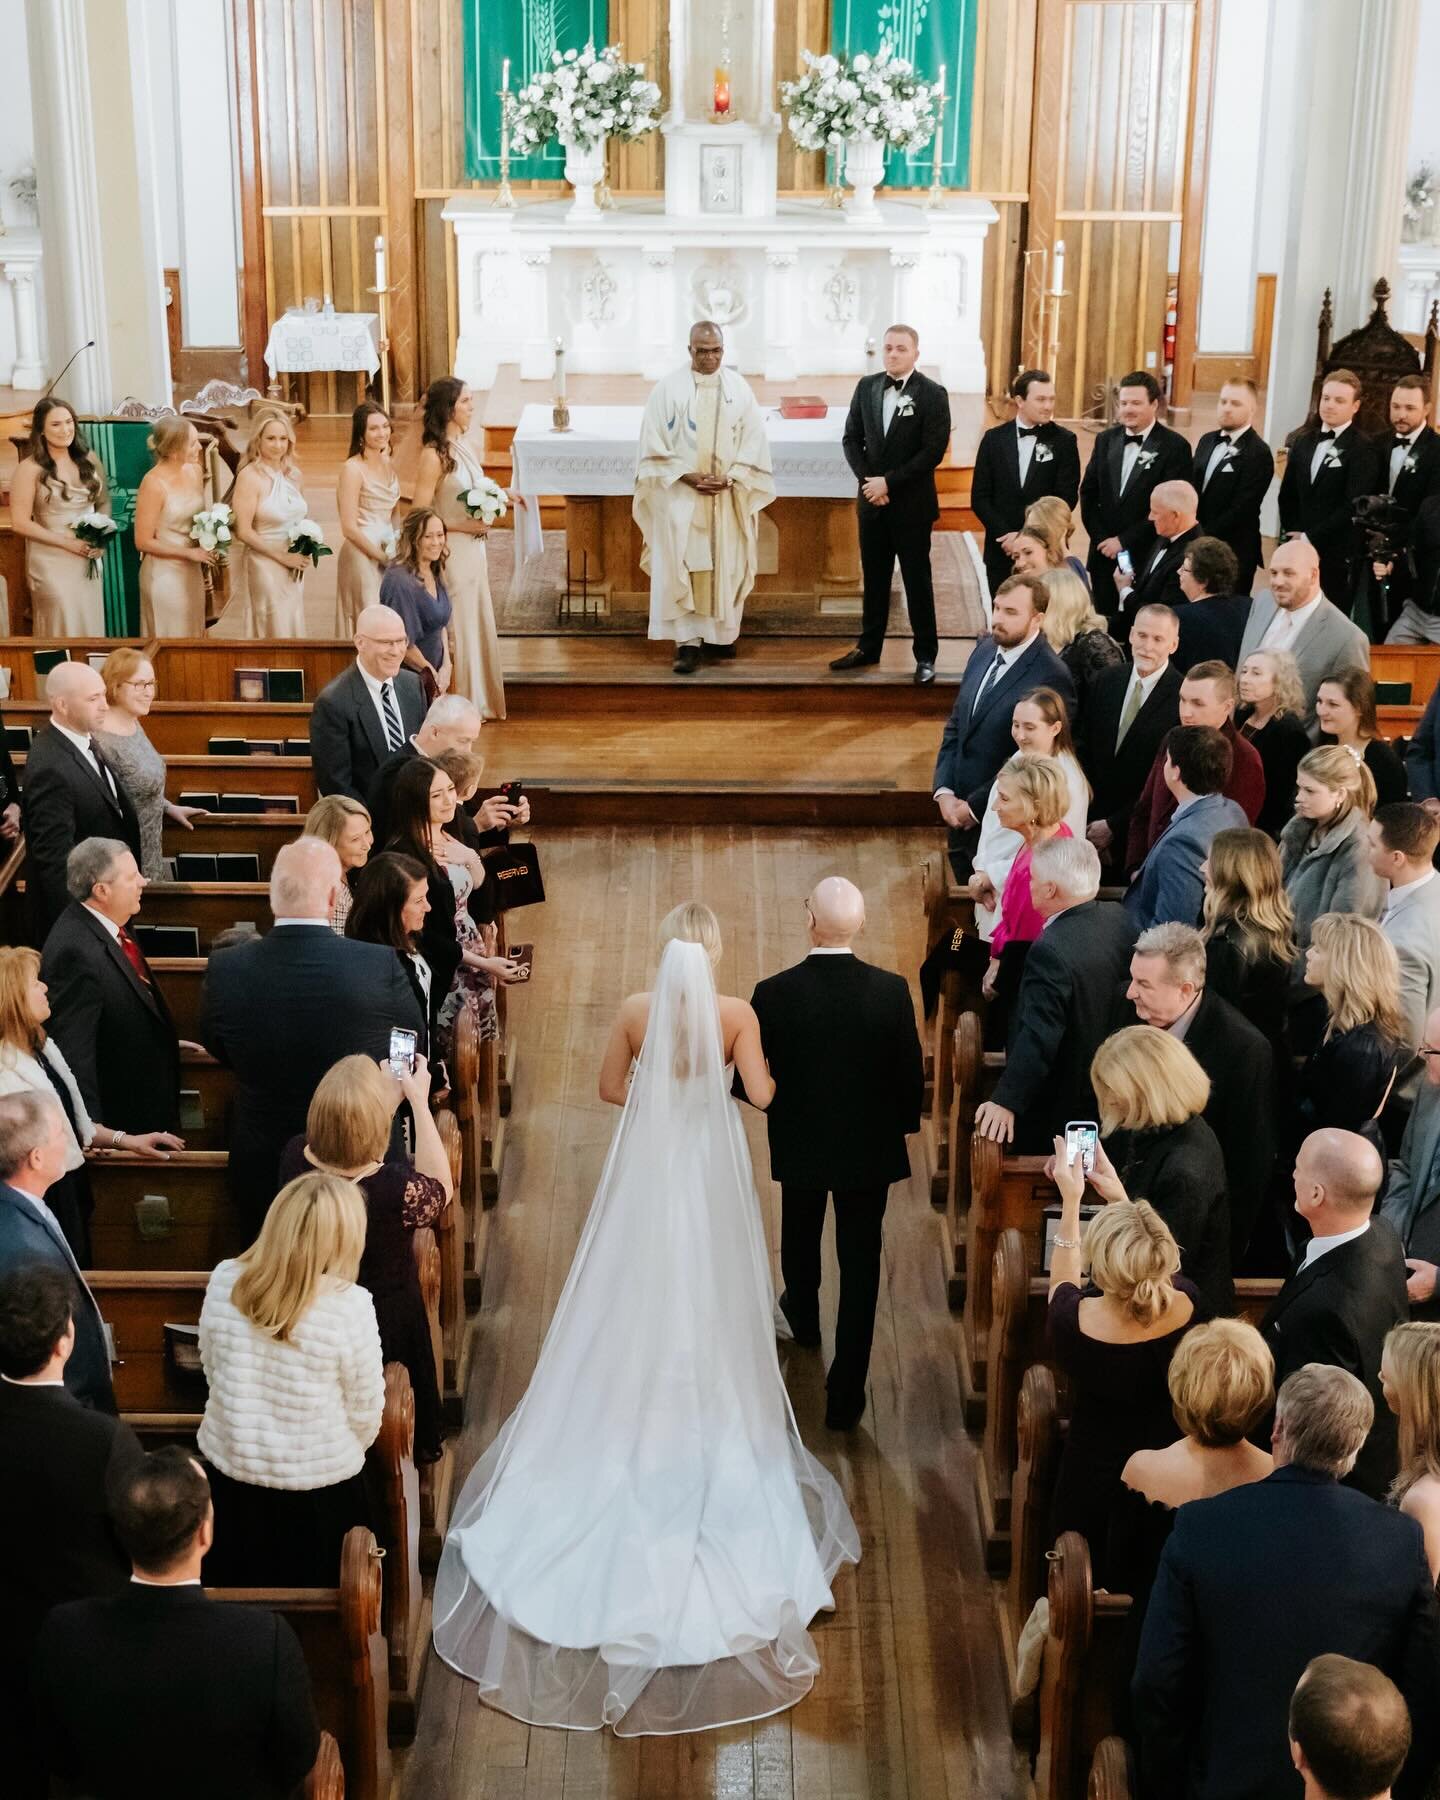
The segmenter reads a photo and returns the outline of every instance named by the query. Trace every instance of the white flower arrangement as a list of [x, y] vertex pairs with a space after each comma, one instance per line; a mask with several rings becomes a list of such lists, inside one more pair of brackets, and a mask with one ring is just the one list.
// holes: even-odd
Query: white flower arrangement
[[915, 154], [932, 141], [937, 122], [932, 86], [918, 79], [913, 67], [886, 42], [873, 57], [862, 52], [852, 56], [801, 52], [806, 72], [795, 81], [780, 84], [791, 135], [800, 149], [826, 151], [856, 139], [871, 138], [889, 147]]
[[[324, 536], [323, 530], [317, 522], [308, 517], [290, 524], [287, 535], [289, 551], [293, 554], [309, 558], [313, 566], [317, 567], [320, 559], [333, 553]], [[302, 578], [303, 571], [294, 571], [294, 579], [298, 580]]]
[[192, 518], [189, 536], [199, 547], [213, 554], [222, 564], [227, 558], [232, 538], [233, 511], [227, 504], [218, 503], [212, 507], [198, 511]]
[[556, 137], [589, 151], [610, 137], [627, 143], [657, 128], [660, 87], [645, 78], [644, 64], [624, 61], [620, 45], [607, 46], [598, 51], [589, 43], [581, 50], [553, 51], [550, 66], [536, 74], [509, 103], [512, 156], [530, 156]]
[[[116, 521], [106, 513], [91, 509], [78, 517], [72, 527], [72, 532], [82, 544], [104, 551], [119, 528]], [[99, 579], [103, 556], [87, 559], [87, 576], [91, 579]]]
[[488, 477], [484, 477], [481, 481], [462, 493], [460, 498], [468, 514], [488, 526], [494, 525], [508, 510], [508, 497], [505, 489]]

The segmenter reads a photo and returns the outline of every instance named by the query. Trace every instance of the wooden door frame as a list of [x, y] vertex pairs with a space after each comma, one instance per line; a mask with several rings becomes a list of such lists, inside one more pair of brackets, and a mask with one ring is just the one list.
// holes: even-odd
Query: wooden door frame
[[234, 0], [234, 70], [242, 260], [240, 335], [246, 362], [246, 380], [264, 393], [269, 388], [264, 359], [268, 333], [266, 290], [267, 286], [260, 151], [258, 40], [254, 15], [254, 0]]

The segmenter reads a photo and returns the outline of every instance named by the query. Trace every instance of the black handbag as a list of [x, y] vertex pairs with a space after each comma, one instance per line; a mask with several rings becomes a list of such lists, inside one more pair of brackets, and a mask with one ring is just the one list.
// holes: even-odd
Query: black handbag
[[488, 882], [493, 882], [494, 903], [496, 911], [503, 913], [521, 907], [545, 902], [546, 897], [537, 849], [533, 843], [523, 842], [495, 848], [484, 853]]

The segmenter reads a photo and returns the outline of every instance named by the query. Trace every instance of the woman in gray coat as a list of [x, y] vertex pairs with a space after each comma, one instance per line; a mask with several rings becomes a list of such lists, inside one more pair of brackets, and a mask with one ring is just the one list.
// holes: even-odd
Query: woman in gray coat
[[1280, 854], [1285, 887], [1295, 914], [1295, 939], [1299, 949], [1295, 975], [1297, 987], [1303, 982], [1304, 956], [1315, 920], [1327, 913], [1350, 913], [1378, 921], [1384, 906], [1388, 886], [1370, 867], [1367, 829], [1377, 793], [1369, 768], [1348, 749], [1337, 745], [1313, 749], [1298, 764], [1295, 816], [1280, 834]]

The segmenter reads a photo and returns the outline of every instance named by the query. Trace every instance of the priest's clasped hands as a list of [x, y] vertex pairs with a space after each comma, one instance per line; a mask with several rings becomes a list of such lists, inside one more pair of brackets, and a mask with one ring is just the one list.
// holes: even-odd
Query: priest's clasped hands
[[680, 480], [703, 494], [716, 494], [727, 490], [733, 485], [729, 477], [723, 475], [688, 472], [680, 476]]

